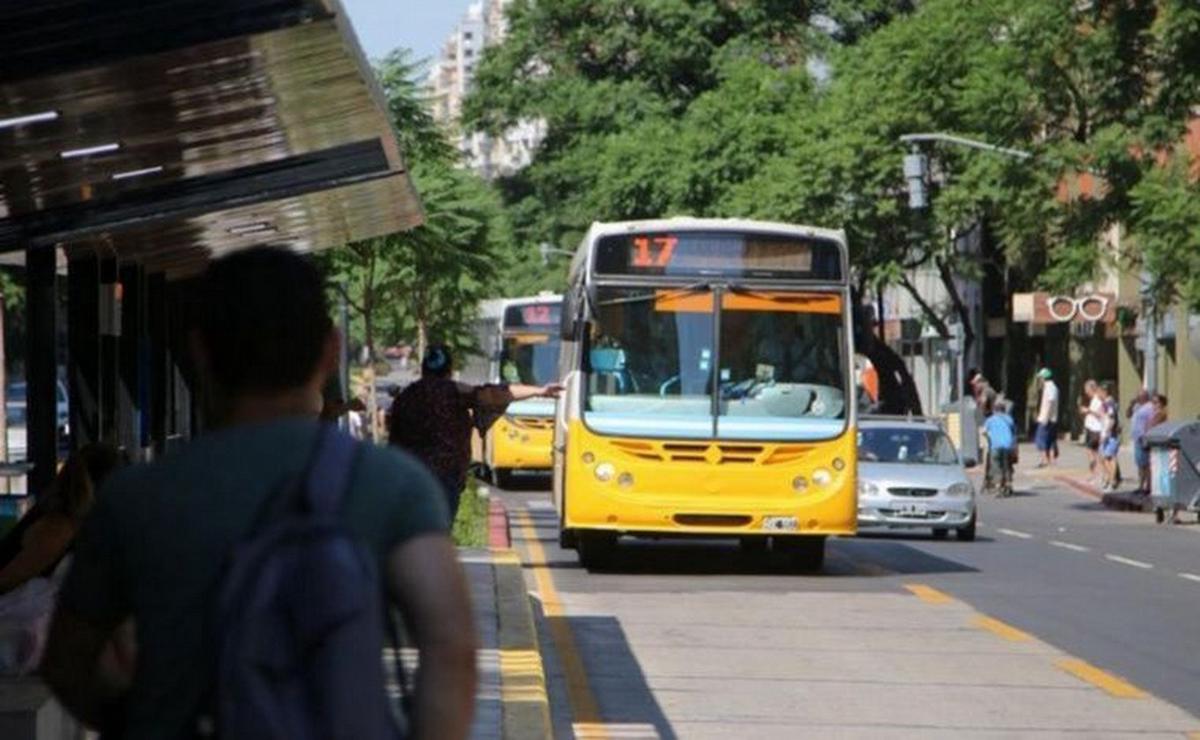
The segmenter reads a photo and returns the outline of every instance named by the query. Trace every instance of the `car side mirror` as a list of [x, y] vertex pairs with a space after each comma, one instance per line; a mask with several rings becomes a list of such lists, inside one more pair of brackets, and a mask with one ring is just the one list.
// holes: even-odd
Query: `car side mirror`
[[978, 465], [978, 461], [974, 458], [969, 457], [965, 457], [962, 459], [962, 463], [965, 468], [972, 468]]

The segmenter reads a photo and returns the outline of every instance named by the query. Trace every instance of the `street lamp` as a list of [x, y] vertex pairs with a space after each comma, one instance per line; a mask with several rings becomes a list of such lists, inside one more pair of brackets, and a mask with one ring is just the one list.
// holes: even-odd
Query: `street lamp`
[[573, 257], [574, 252], [558, 248], [549, 243], [544, 242], [538, 245], [538, 249], [543, 265], [548, 265], [550, 260], [550, 255], [559, 255]]
[[942, 143], [956, 145], [1023, 160], [1032, 158], [1032, 153], [1022, 150], [994, 145], [964, 137], [941, 133], [915, 133], [900, 136], [899, 141], [910, 146], [910, 152], [904, 157], [904, 176], [908, 185], [910, 209], [919, 210], [929, 207], [926, 186], [929, 176], [929, 157], [922, 152], [921, 145], [927, 143]]

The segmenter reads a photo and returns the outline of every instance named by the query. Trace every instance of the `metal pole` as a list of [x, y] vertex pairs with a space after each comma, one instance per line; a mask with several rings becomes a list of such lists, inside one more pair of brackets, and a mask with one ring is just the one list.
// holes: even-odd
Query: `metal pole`
[[1144, 339], [1145, 343], [1143, 381], [1144, 388], [1150, 393], [1155, 393], [1157, 389], [1158, 337], [1157, 306], [1153, 290], [1152, 278], [1147, 271], [1143, 271], [1141, 278], [1144, 295], [1145, 320], [1144, 325]]
[[922, 142], [938, 142], [949, 143], [1008, 156], [1020, 159], [1030, 159], [1033, 155], [1029, 152], [1013, 148], [1004, 147], [953, 135], [940, 133], [915, 133], [901, 136], [899, 140], [910, 145]]

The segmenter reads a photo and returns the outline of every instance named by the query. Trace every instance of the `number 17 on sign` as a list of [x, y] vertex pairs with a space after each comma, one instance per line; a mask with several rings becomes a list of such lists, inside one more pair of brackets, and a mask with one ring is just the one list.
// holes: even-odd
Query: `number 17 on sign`
[[667, 236], [658, 237], [636, 237], [633, 241], [635, 251], [633, 263], [635, 267], [647, 268], [652, 267], [665, 267], [669, 264], [678, 241], [677, 237]]

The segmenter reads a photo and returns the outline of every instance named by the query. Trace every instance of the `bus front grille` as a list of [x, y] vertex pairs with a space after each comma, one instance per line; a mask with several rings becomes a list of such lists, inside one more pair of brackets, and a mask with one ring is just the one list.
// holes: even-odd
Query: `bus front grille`
[[659, 462], [705, 463], [715, 465], [779, 465], [797, 462], [809, 454], [814, 447], [807, 445], [780, 445], [672, 442], [660, 442], [629, 440], [614, 440], [610, 443], [618, 450], [638, 459]]

